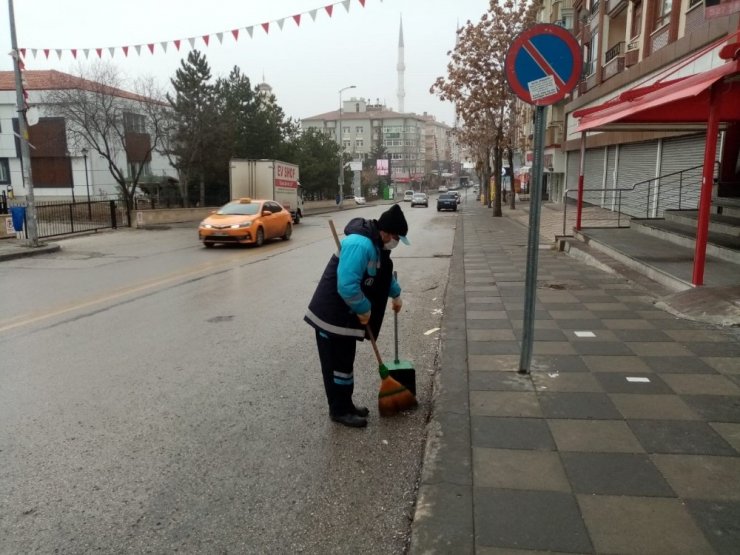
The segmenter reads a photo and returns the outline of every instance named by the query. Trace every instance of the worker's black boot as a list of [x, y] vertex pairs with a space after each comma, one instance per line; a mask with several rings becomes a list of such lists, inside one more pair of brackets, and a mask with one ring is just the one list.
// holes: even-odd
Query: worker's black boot
[[351, 412], [355, 415], [360, 417], [365, 418], [369, 415], [369, 410], [367, 407], [361, 406], [357, 406], [353, 405], [352, 407], [352, 411]]
[[353, 413], [347, 413], [342, 415], [337, 415], [331, 414], [330, 417], [332, 421], [339, 423], [346, 426], [351, 427], [359, 428], [367, 426], [367, 420], [364, 418]]

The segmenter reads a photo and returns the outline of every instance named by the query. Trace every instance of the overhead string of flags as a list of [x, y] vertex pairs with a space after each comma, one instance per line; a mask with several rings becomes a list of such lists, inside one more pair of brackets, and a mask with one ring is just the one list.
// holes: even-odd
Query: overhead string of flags
[[[348, 14], [352, 0], [342, 0], [318, 8], [273, 20], [266, 21], [262, 23], [204, 35], [158, 42], [152, 42], [132, 45], [86, 48], [19, 48], [21, 56], [25, 58], [27, 51], [34, 59], [42, 54], [47, 60], [53, 52], [59, 60], [67, 53], [75, 59], [82, 55], [86, 60], [92, 55], [102, 59], [107, 52], [112, 59], [118, 53], [126, 57], [134, 53], [139, 56], [146, 51], [153, 55], [160, 51], [165, 54], [171, 44], [178, 52], [187, 42], [191, 49], [195, 49], [197, 41], [201, 41], [207, 48], [211, 43], [214, 36], [219, 44], [223, 44], [224, 37], [230, 34], [235, 42], [239, 40], [243, 29], [252, 39], [255, 31], [261, 29], [267, 34], [277, 26], [282, 32], [286, 20], [291, 20], [295, 23], [296, 27], [300, 27], [304, 15], [308, 15], [314, 23], [318, 16], [325, 13], [330, 19], [333, 15], [335, 7], [342, 5]], [[359, 5], [364, 8], [367, 0], [356, 0]]]

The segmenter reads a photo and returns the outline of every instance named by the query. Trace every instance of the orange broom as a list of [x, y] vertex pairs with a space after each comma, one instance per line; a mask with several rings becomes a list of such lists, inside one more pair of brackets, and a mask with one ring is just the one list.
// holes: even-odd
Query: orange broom
[[[380, 416], [391, 416], [403, 411], [417, 407], [417, 400], [410, 390], [389, 375], [389, 370], [384, 364], [378, 349], [374, 336], [369, 325], [367, 325], [366, 330], [379, 365], [379, 372], [381, 379], [381, 383], [378, 398], [378, 407]], [[337, 246], [338, 252], [342, 249], [339, 240], [333, 221], [330, 218], [329, 224]]]

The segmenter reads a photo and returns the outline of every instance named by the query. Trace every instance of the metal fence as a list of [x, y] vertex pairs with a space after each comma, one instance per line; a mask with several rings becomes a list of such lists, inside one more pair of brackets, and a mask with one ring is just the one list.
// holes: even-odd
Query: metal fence
[[[77, 203], [58, 201], [35, 202], [39, 238], [45, 238], [106, 229], [116, 229], [122, 217], [115, 201], [108, 200]], [[12, 207], [26, 207], [25, 203], [10, 203], [9, 207], [12, 212]], [[27, 222], [24, 228], [27, 238]]]
[[[664, 210], [697, 210], [702, 178], [703, 166], [696, 166], [691, 168], [639, 182], [628, 188], [584, 188], [582, 199], [581, 227], [629, 227], [631, 218], [650, 219], [663, 218]], [[566, 189], [564, 194], [563, 227], [563, 235], [570, 235], [569, 231], [575, 227], [577, 216], [578, 189]]]

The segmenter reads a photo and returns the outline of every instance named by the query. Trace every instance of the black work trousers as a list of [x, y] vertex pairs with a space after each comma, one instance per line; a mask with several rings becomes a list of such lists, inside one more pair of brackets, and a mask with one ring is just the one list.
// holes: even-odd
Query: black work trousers
[[331, 335], [316, 329], [316, 339], [326, 395], [331, 416], [340, 416], [352, 412], [353, 408], [352, 396], [354, 388], [353, 370], [357, 340], [353, 338]]

